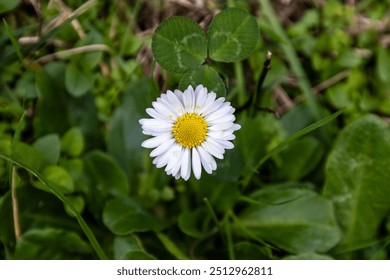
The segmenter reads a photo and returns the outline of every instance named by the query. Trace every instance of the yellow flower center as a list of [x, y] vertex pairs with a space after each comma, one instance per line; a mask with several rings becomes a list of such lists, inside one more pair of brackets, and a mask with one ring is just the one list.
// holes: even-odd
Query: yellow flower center
[[192, 113], [186, 113], [177, 119], [173, 127], [173, 135], [177, 142], [182, 146], [188, 148], [192, 148], [200, 145], [204, 141], [206, 140], [206, 135], [208, 128], [207, 124], [204, 118], [198, 114]]

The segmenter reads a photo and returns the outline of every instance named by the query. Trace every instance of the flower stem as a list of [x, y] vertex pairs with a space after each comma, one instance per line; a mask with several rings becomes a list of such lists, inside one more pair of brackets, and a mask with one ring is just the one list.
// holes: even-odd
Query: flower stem
[[238, 112], [245, 110], [249, 108], [249, 114], [250, 116], [254, 116], [256, 110], [258, 110], [270, 112], [275, 114], [275, 111], [269, 108], [262, 108], [257, 105], [263, 84], [265, 79], [268, 72], [271, 68], [271, 61], [272, 53], [268, 50], [266, 60], [264, 61], [263, 68], [260, 75], [256, 86], [256, 90], [244, 104], [235, 111]]

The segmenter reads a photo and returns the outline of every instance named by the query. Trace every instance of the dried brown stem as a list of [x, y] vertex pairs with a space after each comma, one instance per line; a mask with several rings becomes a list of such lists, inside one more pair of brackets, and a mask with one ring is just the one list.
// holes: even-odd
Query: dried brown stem
[[11, 189], [12, 203], [13, 215], [14, 227], [15, 239], [18, 241], [20, 239], [21, 235], [21, 230], [19, 216], [19, 212], [17, 196], [16, 191], [16, 168], [14, 165], [12, 168], [12, 174]]
[[104, 51], [109, 52], [110, 50], [108, 46], [103, 44], [91, 44], [93, 45], [89, 45], [71, 49], [60, 51], [41, 57], [35, 61], [43, 64], [59, 58], [66, 58], [73, 55], [88, 52], [100, 51]]
[[312, 90], [314, 94], [317, 94], [322, 91], [330, 87], [335, 84], [349, 76], [350, 71], [349, 70], [345, 70], [341, 72], [340, 72], [337, 74], [328, 79], [313, 87]]

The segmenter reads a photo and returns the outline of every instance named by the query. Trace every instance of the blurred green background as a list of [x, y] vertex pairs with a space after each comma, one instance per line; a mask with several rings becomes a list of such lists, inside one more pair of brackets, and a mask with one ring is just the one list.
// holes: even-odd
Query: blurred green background
[[[321, 1], [308, 0], [198, 1], [175, 0], [163, 1], [0, 0], [0, 183], [0, 259], [338, 259], [389, 259], [390, 225], [390, 1], [369, 0]], [[212, 176], [203, 172], [201, 180], [177, 181], [152, 165], [149, 151], [139, 146], [144, 139], [138, 120], [147, 116], [145, 111], [161, 92], [178, 87], [181, 76], [168, 73], [155, 62], [150, 46], [153, 32], [164, 19], [177, 15], [189, 17], [206, 30], [213, 17], [226, 7], [241, 7], [256, 17], [260, 30], [260, 41], [249, 58], [232, 64], [212, 62], [226, 86], [226, 97], [238, 111], [235, 116], [242, 127], [236, 134], [235, 148], [227, 152]], [[255, 90], [268, 51], [272, 52], [272, 66], [259, 93], [257, 111], [250, 113], [244, 105]], [[344, 112], [331, 122], [302, 130], [339, 110]]]

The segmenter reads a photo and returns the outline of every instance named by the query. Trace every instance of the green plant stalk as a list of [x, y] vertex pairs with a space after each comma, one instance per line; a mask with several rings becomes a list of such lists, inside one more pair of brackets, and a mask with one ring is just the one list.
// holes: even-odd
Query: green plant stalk
[[163, 244], [166, 249], [174, 256], [178, 259], [181, 260], [189, 260], [189, 257], [184, 254], [166, 235], [161, 232], [156, 232], [156, 234], [158, 238]]
[[[344, 112], [346, 110], [341, 110], [337, 112], [318, 121], [300, 130], [288, 138], [273, 149], [258, 161], [253, 170], [257, 170], [272, 156], [276, 154], [281, 151], [284, 147], [301, 137], [327, 124], [332, 121]], [[250, 174], [245, 178], [244, 177], [243, 185], [245, 188], [248, 184], [253, 174], [254, 173]]]
[[233, 240], [231, 227], [229, 217], [229, 215], [226, 215], [225, 227], [225, 231], [227, 242], [229, 257], [230, 260], [234, 260], [236, 259], [235, 257], [234, 244]]
[[16, 159], [1, 152], [0, 153], [0, 158], [5, 160], [24, 169], [34, 176], [56, 196], [60, 200], [67, 206], [68, 206], [72, 213], [76, 218], [81, 228], [87, 237], [99, 258], [103, 260], [107, 260], [108, 259], [104, 252], [93, 233], [89, 227], [79, 213], [75, 209], [72, 204], [66, 196], [53, 185], [50, 183], [42, 176], [37, 172], [28, 167], [23, 163]]
[[238, 98], [238, 105], [240, 106], [244, 104], [247, 97], [246, 98], [245, 81], [243, 71], [242, 63], [241, 62], [238, 62], [234, 63], [234, 70], [237, 84]]
[[209, 211], [214, 222], [220, 230], [222, 229], [221, 226], [220, 222], [219, 222], [215, 212], [210, 203], [207, 197], [206, 197], [204, 198], [203, 199], [204, 203], [205, 203], [208, 210]]
[[299, 84], [307, 102], [310, 111], [315, 119], [316, 120], [320, 120], [322, 116], [318, 103], [312, 92], [310, 83], [305, 72], [302, 67], [294, 48], [290, 40], [287, 35], [284, 31], [270, 3], [270, 1], [266, 0], [259, 0], [262, 9], [262, 13], [268, 20], [272, 29], [282, 40], [281, 47], [286, 56], [288, 60], [292, 70], [298, 79]]
[[[207, 209], [210, 213], [212, 219], [216, 225], [218, 229], [218, 231], [221, 235], [223, 242], [226, 243], [225, 236], [223, 233], [223, 226], [219, 221], [217, 216], [210, 202], [207, 197], [204, 197], [203, 200], [206, 205]], [[226, 216], [225, 216], [224, 220], [229, 218]]]

